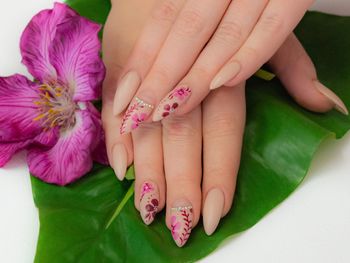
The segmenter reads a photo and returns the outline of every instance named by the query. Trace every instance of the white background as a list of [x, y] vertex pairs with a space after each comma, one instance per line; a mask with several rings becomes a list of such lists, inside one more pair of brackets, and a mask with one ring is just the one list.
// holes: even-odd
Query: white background
[[[337, 142], [329, 141], [322, 146], [314, 161], [310, 172], [303, 184], [296, 192], [255, 226], [242, 234], [228, 240], [213, 254], [206, 258], [202, 262], [229, 262], [246, 263], [257, 262], [267, 263], [291, 262], [346, 263], [350, 262], [350, 138], [350, 133], [345, 138]], [[25, 162], [25, 154], [18, 154], [5, 168], [0, 170], [0, 262], [9, 263], [24, 263], [33, 261], [39, 225], [37, 211], [33, 203], [28, 171]], [[54, 1], [50, 0], [12, 0], [1, 4], [0, 13], [0, 75], [5, 76], [18, 72], [28, 75], [25, 68], [20, 64], [20, 56], [18, 46], [21, 33], [25, 26], [33, 15], [43, 8], [51, 8]], [[315, 8], [339, 14], [350, 14], [350, 0], [334, 1], [325, 0], [316, 2]]]

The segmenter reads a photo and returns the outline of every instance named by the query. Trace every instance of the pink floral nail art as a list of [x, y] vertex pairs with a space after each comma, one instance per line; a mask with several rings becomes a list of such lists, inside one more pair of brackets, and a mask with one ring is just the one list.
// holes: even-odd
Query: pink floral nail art
[[191, 94], [191, 89], [188, 87], [177, 87], [166, 96], [160, 103], [157, 108], [153, 117], [153, 121], [159, 121], [164, 118], [168, 116], [172, 113], [180, 106], [187, 101]]
[[147, 120], [153, 110], [154, 106], [145, 102], [137, 97], [136, 96], [128, 108], [123, 118], [121, 127], [120, 128], [120, 133], [123, 134], [128, 133], [135, 129], [139, 127], [141, 123]]
[[145, 182], [142, 186], [141, 190], [140, 205], [140, 213], [143, 220], [145, 224], [149, 225], [150, 224], [154, 221], [155, 216], [158, 211], [159, 203], [159, 195], [158, 188], [153, 183], [149, 182]]
[[186, 206], [184, 207], [176, 207], [171, 209], [171, 233], [174, 240], [176, 244], [180, 247], [182, 247], [187, 241], [191, 233], [192, 228], [193, 212], [192, 206]]

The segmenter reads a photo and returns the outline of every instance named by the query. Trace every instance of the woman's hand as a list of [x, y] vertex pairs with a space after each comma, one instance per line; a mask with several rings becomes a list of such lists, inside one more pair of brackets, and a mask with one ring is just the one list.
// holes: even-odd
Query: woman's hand
[[[237, 173], [239, 167], [241, 147], [245, 121], [245, 101], [243, 83], [234, 88], [226, 87], [213, 91], [205, 100], [201, 106], [182, 116], [173, 116], [164, 120], [160, 123], [145, 123], [132, 134], [120, 135], [118, 131], [123, 118], [113, 115], [113, 100], [119, 76], [144, 22], [151, 12], [152, 7], [148, 1], [141, 8], [138, 2], [138, 12], [131, 11], [138, 0], [129, 1], [117, 1], [110, 13], [104, 32], [103, 50], [107, 73], [103, 94], [103, 107], [102, 116], [105, 130], [109, 160], [119, 179], [123, 179], [127, 166], [134, 161], [136, 178], [135, 191], [135, 204], [146, 224], [150, 224], [157, 212], [164, 208], [167, 202], [166, 222], [177, 244], [181, 247], [188, 238], [190, 231], [198, 222], [202, 211], [205, 231], [209, 235], [214, 232], [221, 218], [230, 210], [233, 198]], [[306, 108], [317, 111], [326, 111], [333, 107], [336, 97], [326, 88], [326, 92], [333, 100], [326, 98], [312, 86], [315, 74], [315, 70], [310, 60], [295, 37], [291, 36], [271, 60], [271, 64], [291, 94]], [[116, 103], [125, 103], [119, 99]]]
[[[270, 59], [287, 38], [313, 1], [309, 0], [288, 1], [278, 0], [249, 1], [243, 0], [224, 0], [220, 1], [206, 0], [150, 0], [148, 6], [154, 5], [124, 69], [122, 73], [117, 92], [114, 114], [119, 115], [132, 100], [128, 110], [135, 110], [135, 106], [141, 103], [151, 107], [136, 109], [141, 117], [138, 122], [146, 121], [152, 113], [153, 121], [157, 121], [168, 115], [169, 111], [163, 111], [167, 103], [176, 103], [177, 107], [171, 111], [179, 115], [189, 112], [201, 102], [208, 94], [210, 90], [224, 86], [234, 86], [244, 81]], [[136, 127], [133, 120], [125, 116], [120, 132], [125, 133], [129, 132]], [[178, 93], [180, 96], [171, 96]]]

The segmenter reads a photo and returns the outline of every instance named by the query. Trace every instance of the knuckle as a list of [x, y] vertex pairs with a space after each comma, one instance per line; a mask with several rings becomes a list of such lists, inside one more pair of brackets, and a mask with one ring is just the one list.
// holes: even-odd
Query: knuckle
[[169, 1], [164, 1], [160, 6], [153, 11], [152, 16], [156, 21], [171, 21], [175, 20], [176, 16], [178, 12], [178, 9], [174, 1], [168, 0]]
[[187, 141], [194, 137], [198, 135], [198, 131], [188, 119], [186, 116], [173, 116], [169, 118], [168, 118], [163, 121], [163, 127], [164, 133], [167, 139], [171, 141]]
[[214, 37], [218, 40], [222, 42], [231, 46], [236, 43], [238, 43], [242, 42], [243, 38], [243, 32], [242, 27], [238, 22], [234, 21], [224, 21], [218, 28]]
[[197, 11], [191, 10], [187, 11], [185, 11], [181, 14], [177, 23], [175, 26], [175, 29], [176, 33], [189, 37], [197, 36], [203, 29], [204, 27], [204, 20], [201, 14], [200, 15]]
[[284, 21], [280, 14], [276, 13], [271, 13], [273, 14], [269, 14], [262, 17], [260, 22], [262, 26], [263, 30], [265, 30], [265, 32], [267, 32], [271, 34], [275, 34], [279, 32], [282, 29], [283, 25], [283, 21]]
[[218, 138], [222, 138], [231, 137], [235, 135], [239, 134], [239, 130], [240, 125], [236, 125], [236, 122], [234, 118], [233, 119], [233, 114], [221, 113], [213, 115], [214, 116], [207, 120], [208, 124], [203, 126], [203, 137], [213, 139]]
[[151, 72], [150, 77], [150, 79], [156, 80], [159, 83], [167, 83], [170, 78], [169, 79], [170, 74], [169, 70], [165, 67], [158, 66]]
[[245, 46], [247, 47], [242, 48], [243, 57], [247, 58], [247, 61], [249, 58], [249, 61], [260, 61], [261, 59], [260, 60], [260, 55], [258, 51], [255, 47]]

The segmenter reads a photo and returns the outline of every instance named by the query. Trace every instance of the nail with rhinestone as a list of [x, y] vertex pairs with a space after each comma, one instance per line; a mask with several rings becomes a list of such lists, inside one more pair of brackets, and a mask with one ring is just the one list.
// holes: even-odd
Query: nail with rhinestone
[[140, 124], [148, 119], [154, 108], [153, 104], [149, 104], [137, 97], [135, 97], [130, 104], [126, 112], [123, 117], [122, 123], [120, 129], [120, 134], [123, 134], [128, 133], [135, 129], [139, 127]]
[[140, 213], [143, 220], [146, 225], [148, 225], [152, 223], [158, 210], [159, 204], [159, 193], [157, 185], [152, 182], [147, 181], [149, 182], [144, 182], [141, 187], [140, 208]]
[[160, 103], [155, 111], [154, 115], [153, 116], [153, 121], [159, 121], [173, 113], [176, 109], [187, 101], [192, 93], [190, 88], [186, 86], [179, 86], [170, 92]]
[[171, 233], [174, 240], [176, 244], [180, 247], [184, 246], [188, 239], [191, 233], [193, 221], [193, 210], [192, 206], [188, 201], [182, 200], [173, 204], [173, 206], [170, 210], [170, 215]]

